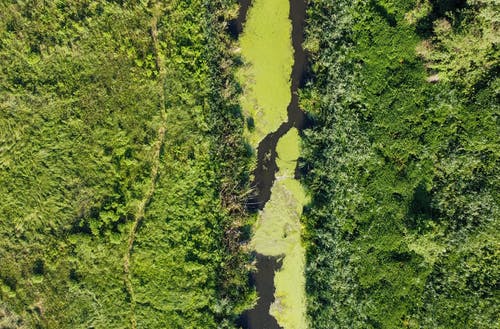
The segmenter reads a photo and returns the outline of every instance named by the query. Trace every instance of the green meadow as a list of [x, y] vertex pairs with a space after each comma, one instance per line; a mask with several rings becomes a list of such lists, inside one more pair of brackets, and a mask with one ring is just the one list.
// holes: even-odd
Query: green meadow
[[211, 1], [209, 7], [203, 1], [178, 2], [98, 1], [0, 1], [0, 281], [0, 328], [233, 328], [250, 294], [247, 279], [248, 256], [240, 248], [239, 226], [244, 225], [246, 218], [242, 211], [246, 186], [249, 158], [242, 136], [243, 120], [236, 110], [238, 101], [234, 71], [233, 43], [224, 29], [236, 5], [230, 1]]

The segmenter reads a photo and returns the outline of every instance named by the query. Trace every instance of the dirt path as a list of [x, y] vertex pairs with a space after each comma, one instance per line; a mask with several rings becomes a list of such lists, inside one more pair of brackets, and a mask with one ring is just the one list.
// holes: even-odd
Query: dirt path
[[[147, 191], [138, 206], [134, 217], [135, 219], [129, 234], [126, 251], [123, 262], [124, 284], [130, 300], [130, 323], [132, 329], [137, 329], [137, 324], [135, 314], [135, 308], [136, 304], [134, 291], [132, 281], [132, 276], [130, 272], [130, 261], [136, 235], [139, 227], [145, 216], [145, 210], [151, 200], [154, 193], [161, 161], [160, 157], [161, 149], [164, 143], [166, 127], [166, 116], [164, 88], [162, 87], [160, 96], [161, 108], [160, 106], [161, 121], [157, 133], [157, 138], [153, 147], [152, 158], [153, 163], [150, 175], [150, 185]], [[163, 86], [163, 82], [165, 78], [165, 66], [159, 53], [159, 49], [157, 25], [158, 13], [154, 12], [152, 17], [150, 34], [152, 39], [155, 56], [156, 64], [159, 74], [158, 78], [161, 85]]]

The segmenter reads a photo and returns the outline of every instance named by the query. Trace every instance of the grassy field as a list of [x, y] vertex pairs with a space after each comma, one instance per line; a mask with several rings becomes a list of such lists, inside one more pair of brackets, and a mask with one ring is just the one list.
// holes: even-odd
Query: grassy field
[[233, 45], [226, 35], [224, 24], [236, 10], [233, 2], [216, 1], [207, 6], [200, 1], [168, 3], [160, 2], [122, 4], [108, 1], [24, 2], [2, 1], [0, 10], [0, 168], [0, 327], [5, 328], [231, 328], [248, 296], [246, 257], [239, 246], [239, 228], [246, 220], [242, 210], [248, 175], [248, 153], [242, 138], [243, 121], [238, 111], [236, 83], [232, 77], [236, 60], [230, 52]]
[[[314, 121], [302, 140], [294, 127], [277, 142], [278, 170], [270, 200], [259, 214], [251, 235], [249, 217], [245, 211], [254, 152], [259, 142], [287, 120], [293, 57], [289, 0], [254, 0], [239, 42], [228, 37], [228, 23], [238, 13], [235, 0], [192, 1], [24, 1], [0, 0], [0, 300], [0, 328], [183, 328], [235, 328], [236, 319], [255, 299], [248, 282], [250, 250], [283, 258], [282, 269], [275, 274], [276, 299], [270, 311], [284, 328], [474, 328], [499, 328], [500, 222], [499, 55], [498, 0], [431, 1], [427, 0], [317, 0], [308, 2], [307, 47], [310, 63], [309, 81], [301, 93], [301, 105]], [[293, 178], [298, 158], [304, 174], [301, 183]]]

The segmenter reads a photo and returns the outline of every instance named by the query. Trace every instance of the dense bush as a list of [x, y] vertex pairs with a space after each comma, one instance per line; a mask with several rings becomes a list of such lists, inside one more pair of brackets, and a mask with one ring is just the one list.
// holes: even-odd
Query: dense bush
[[[315, 126], [305, 134], [305, 181], [314, 199], [305, 215], [307, 251], [307, 283], [309, 315], [313, 328], [492, 328], [498, 326], [499, 228], [499, 187], [498, 70], [498, 40], [491, 40], [498, 15], [492, 11], [493, 2], [413, 1], [310, 1], [306, 47], [310, 50], [313, 77], [302, 93], [302, 105], [314, 117]], [[476, 57], [464, 44], [472, 35], [478, 38], [474, 44], [483, 44]], [[454, 21], [446, 35], [440, 27], [444, 20]], [[427, 44], [427, 53], [421, 52], [423, 42]]]

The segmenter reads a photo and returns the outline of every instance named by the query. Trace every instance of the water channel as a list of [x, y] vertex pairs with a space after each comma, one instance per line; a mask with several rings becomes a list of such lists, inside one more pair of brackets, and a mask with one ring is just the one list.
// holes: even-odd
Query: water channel
[[[303, 83], [306, 65], [306, 57], [302, 48], [306, 4], [304, 0], [251, 0], [240, 0], [240, 11], [237, 19], [230, 23], [230, 31], [236, 38], [241, 36], [242, 54], [256, 70], [243, 76], [245, 90], [257, 91], [242, 102], [243, 109], [255, 122], [255, 131], [250, 131], [248, 140], [257, 147], [257, 164], [253, 174], [255, 193], [247, 202], [248, 211], [259, 213], [251, 244], [255, 250], [257, 271], [251, 275], [251, 283], [255, 286], [259, 298], [256, 306], [241, 316], [239, 325], [246, 329], [302, 329], [306, 328], [305, 315], [305, 300], [303, 268], [304, 264], [304, 251], [301, 245], [300, 235], [300, 217], [306, 198], [298, 180], [297, 162], [300, 152], [300, 131], [308, 125], [307, 118], [299, 106], [297, 91]], [[259, 75], [259, 69], [276, 69], [277, 65], [282, 67], [266, 76]], [[267, 54], [252, 54], [253, 44]], [[259, 94], [259, 84], [268, 89]], [[269, 16], [262, 21], [255, 21], [264, 17], [256, 17], [263, 14]], [[268, 32], [271, 36], [258, 36]], [[272, 89], [270, 95], [262, 95]], [[272, 25], [266, 28], [270, 20]]]

